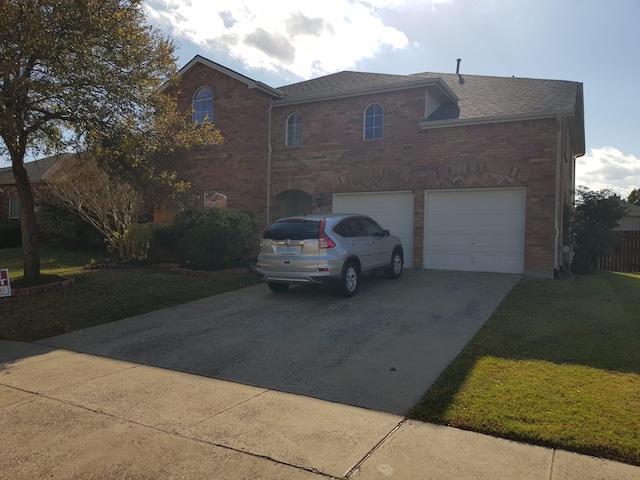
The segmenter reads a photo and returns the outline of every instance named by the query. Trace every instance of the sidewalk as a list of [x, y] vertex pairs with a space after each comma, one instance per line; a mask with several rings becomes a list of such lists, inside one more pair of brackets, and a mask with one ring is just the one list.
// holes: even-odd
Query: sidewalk
[[255, 387], [32, 344], [0, 341], [0, 479], [230, 479], [271, 480], [344, 478], [367, 479], [453, 479], [628, 480], [640, 478], [640, 467], [515, 442], [441, 426], [406, 420], [398, 416]]

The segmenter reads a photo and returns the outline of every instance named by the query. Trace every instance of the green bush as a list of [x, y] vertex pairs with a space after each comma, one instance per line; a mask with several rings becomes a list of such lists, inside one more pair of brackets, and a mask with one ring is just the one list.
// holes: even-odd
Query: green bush
[[255, 237], [255, 222], [253, 217], [247, 213], [231, 209], [190, 209], [179, 213], [176, 217], [174, 225], [176, 237], [179, 249], [183, 257], [183, 262], [193, 268], [214, 270], [237, 265], [247, 253], [251, 251], [254, 246]]
[[146, 260], [148, 256], [148, 252], [153, 238], [153, 226], [149, 224], [135, 224], [127, 231], [129, 246], [129, 254], [130, 260]]
[[235, 260], [239, 258], [242, 253], [235, 242], [236, 235], [229, 227], [204, 225], [206, 226], [196, 226], [189, 229], [181, 239], [180, 243], [181, 251], [184, 253], [186, 260], [185, 264], [192, 268], [206, 270], [217, 270], [234, 265]]
[[104, 248], [104, 240], [101, 234], [90, 224], [81, 218], [78, 214], [60, 206], [50, 205], [44, 205], [36, 212], [40, 239], [44, 242], [66, 247], [83, 248], [89, 247], [96, 248]]
[[179, 237], [177, 228], [173, 225], [151, 225], [151, 238], [149, 248], [147, 255], [147, 259], [152, 262], [165, 263], [184, 263], [184, 257], [179, 248], [178, 243]]
[[21, 228], [19, 223], [10, 223], [0, 223], [0, 248], [13, 248], [22, 246]]

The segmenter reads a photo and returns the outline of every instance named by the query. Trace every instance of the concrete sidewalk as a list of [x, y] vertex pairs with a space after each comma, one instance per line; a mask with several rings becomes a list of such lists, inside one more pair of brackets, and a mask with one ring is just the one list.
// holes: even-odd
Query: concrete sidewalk
[[0, 341], [0, 479], [54, 479], [305, 479], [338, 478], [379, 479], [515, 479], [620, 480], [640, 478], [640, 468], [563, 451], [527, 445], [447, 427], [406, 420], [400, 416], [230, 382], [32, 344]]

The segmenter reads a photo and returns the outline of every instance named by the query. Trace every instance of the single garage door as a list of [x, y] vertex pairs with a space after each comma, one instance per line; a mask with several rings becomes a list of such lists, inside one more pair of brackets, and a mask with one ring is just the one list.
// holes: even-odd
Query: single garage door
[[442, 191], [426, 192], [425, 203], [424, 268], [431, 269], [469, 271], [514, 273], [524, 273], [525, 189], [485, 189], [487, 190]]
[[373, 218], [384, 228], [388, 230], [402, 241], [404, 252], [405, 268], [412, 268], [413, 238], [413, 204], [414, 200], [412, 192], [378, 192], [374, 193], [349, 193], [333, 194], [333, 213], [359, 213], [367, 215]]

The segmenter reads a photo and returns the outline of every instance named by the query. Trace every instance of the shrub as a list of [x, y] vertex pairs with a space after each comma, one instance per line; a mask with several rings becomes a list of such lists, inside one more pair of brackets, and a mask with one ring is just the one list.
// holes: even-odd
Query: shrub
[[20, 247], [22, 243], [21, 228], [19, 223], [0, 223], [0, 248], [11, 248]]
[[153, 226], [149, 224], [133, 224], [126, 233], [129, 252], [129, 260], [146, 260], [153, 236]]
[[201, 269], [219, 269], [235, 265], [254, 247], [255, 233], [255, 222], [251, 214], [231, 209], [190, 209], [179, 213], [175, 220], [175, 230], [179, 248], [184, 257], [184, 261], [190, 266]]
[[147, 256], [148, 260], [153, 262], [180, 263], [184, 263], [184, 257], [181, 252], [178, 245], [179, 236], [177, 228], [173, 225], [151, 225], [151, 237], [150, 244]]
[[66, 247], [85, 248], [88, 246], [94, 248], [104, 248], [104, 240], [101, 234], [91, 225], [80, 217], [78, 214], [60, 206], [50, 205], [41, 206], [37, 213], [37, 218], [40, 240], [46, 242]]
[[187, 265], [195, 269], [212, 270], [218, 270], [232, 265], [240, 255], [235, 239], [236, 235], [229, 227], [204, 225], [206, 226], [197, 226], [190, 228], [182, 238], [180, 242], [181, 249], [185, 256]]

